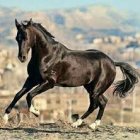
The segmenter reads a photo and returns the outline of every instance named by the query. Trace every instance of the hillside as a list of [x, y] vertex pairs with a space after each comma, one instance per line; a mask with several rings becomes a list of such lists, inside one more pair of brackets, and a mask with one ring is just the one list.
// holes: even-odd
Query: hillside
[[16, 29], [14, 24], [14, 20], [16, 17], [19, 21], [22, 20], [27, 20], [31, 18], [36, 22], [39, 22], [47, 28], [51, 33], [55, 35], [58, 40], [63, 43], [70, 45], [70, 44], [74, 44], [75, 40], [75, 35], [81, 33], [85, 35], [86, 37], [85, 39], [88, 41], [96, 37], [101, 37], [111, 35], [123, 36], [124, 35], [133, 35], [136, 31], [140, 31], [140, 20], [139, 16], [129, 12], [121, 11], [118, 10], [108, 6], [100, 6], [96, 5], [94, 6], [77, 8], [73, 9], [65, 10], [55, 10], [47, 11], [29, 12], [21, 11], [20, 9], [14, 8], [10, 9], [10, 8], [1, 7], [0, 16], [0, 45], [3, 46], [15, 46], [16, 44], [15, 40], [14, 40], [16, 33], [15, 34]]

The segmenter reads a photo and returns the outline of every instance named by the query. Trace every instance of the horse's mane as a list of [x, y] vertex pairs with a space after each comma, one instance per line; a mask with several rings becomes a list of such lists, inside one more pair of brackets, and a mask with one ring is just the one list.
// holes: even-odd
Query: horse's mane
[[[47, 40], [52, 43], [56, 43], [56, 41], [54, 39], [55, 37], [42, 26], [41, 23], [34, 23], [33, 21], [32, 25], [37, 29], [42, 32], [42, 33]], [[29, 21], [24, 21], [24, 23], [21, 23], [26, 26], [25, 24], [29, 23], [27, 22]]]
[[46, 35], [52, 38], [55, 38], [52, 34], [45, 29], [40, 23], [34, 23], [33, 25], [42, 31], [43, 31], [43, 33], [46, 37]]

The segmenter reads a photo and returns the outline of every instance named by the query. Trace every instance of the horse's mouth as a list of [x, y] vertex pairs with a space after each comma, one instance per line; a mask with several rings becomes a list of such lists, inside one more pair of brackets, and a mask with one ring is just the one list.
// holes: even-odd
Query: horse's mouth
[[20, 60], [21, 63], [23, 63], [27, 60]]

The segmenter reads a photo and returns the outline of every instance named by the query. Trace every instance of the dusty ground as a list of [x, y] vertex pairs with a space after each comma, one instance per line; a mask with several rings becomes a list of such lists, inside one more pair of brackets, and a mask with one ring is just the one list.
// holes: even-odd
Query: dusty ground
[[103, 125], [99, 127], [94, 131], [90, 130], [87, 125], [88, 124], [85, 124], [79, 128], [72, 128], [70, 124], [62, 121], [57, 121], [56, 123], [50, 124], [39, 124], [35, 118], [30, 118], [30, 120], [26, 117], [24, 115], [24, 122], [21, 122], [20, 125], [17, 125], [17, 118], [11, 118], [8, 125], [5, 125], [1, 123], [0, 128], [0, 140], [68, 140], [66, 139], [73, 140], [120, 140], [140, 140], [140, 128], [128, 127], [124, 127], [109, 125]]

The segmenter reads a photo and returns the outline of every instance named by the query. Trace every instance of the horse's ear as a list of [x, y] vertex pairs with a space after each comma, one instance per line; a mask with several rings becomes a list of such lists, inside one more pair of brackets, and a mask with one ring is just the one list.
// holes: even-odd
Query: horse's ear
[[33, 24], [32, 18], [28, 21], [27, 26], [29, 26]]
[[15, 19], [15, 24], [17, 28], [18, 29], [19, 29], [21, 25], [18, 23], [17, 19]]

